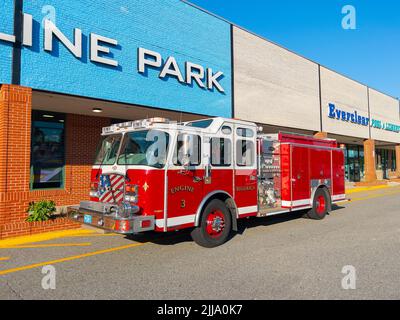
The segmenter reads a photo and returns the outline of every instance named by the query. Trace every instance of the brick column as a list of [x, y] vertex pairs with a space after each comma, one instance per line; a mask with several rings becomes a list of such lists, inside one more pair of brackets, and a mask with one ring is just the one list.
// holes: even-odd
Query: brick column
[[13, 221], [23, 221], [26, 216], [26, 209], [21, 201], [26, 198], [29, 191], [30, 171], [30, 157], [31, 127], [32, 89], [23, 87], [11, 85], [2, 85], [0, 89], [0, 225]]
[[399, 179], [400, 177], [400, 145], [398, 145], [395, 147], [396, 153], [396, 175]]
[[315, 134], [314, 137], [318, 139], [327, 139], [328, 137], [328, 133], [326, 132], [319, 132]]
[[369, 183], [377, 181], [376, 167], [375, 150], [375, 141], [373, 140], [365, 140], [364, 142], [365, 172], [365, 182]]

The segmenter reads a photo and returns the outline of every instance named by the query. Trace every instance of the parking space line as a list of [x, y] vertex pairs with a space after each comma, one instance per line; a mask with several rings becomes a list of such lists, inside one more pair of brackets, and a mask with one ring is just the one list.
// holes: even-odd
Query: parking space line
[[62, 238], [78, 235], [84, 235], [93, 234], [94, 231], [82, 229], [75, 230], [68, 230], [51, 232], [28, 236], [24, 236], [10, 239], [0, 240], [0, 247], [9, 246], [22, 245], [34, 243], [47, 241]]
[[10, 257], [0, 257], [0, 261], [6, 261], [10, 259]]
[[73, 238], [90, 237], [121, 237], [125, 236], [123, 235], [112, 233], [108, 234], [96, 234], [80, 235], [75, 235], [69, 236], [69, 238]]
[[0, 271], [0, 276], [9, 274], [21, 271], [32, 269], [44, 266], [57, 264], [61, 263], [80, 259], [104, 254], [109, 253], [120, 251], [136, 247], [143, 246], [148, 243], [136, 243], [134, 244], [128, 245], [107, 249], [88, 253], [69, 257], [38, 263], [24, 266], [5, 270]]
[[62, 247], [77, 247], [90, 246], [93, 244], [91, 243], [64, 243], [62, 244], [50, 244], [30, 245], [24, 245], [10, 246], [0, 247], [0, 249], [18, 249], [37, 248], [43, 248]]

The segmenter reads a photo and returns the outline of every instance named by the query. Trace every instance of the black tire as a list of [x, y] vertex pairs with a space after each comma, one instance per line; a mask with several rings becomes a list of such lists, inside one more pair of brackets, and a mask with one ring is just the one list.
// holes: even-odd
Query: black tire
[[[214, 248], [222, 245], [228, 241], [232, 228], [232, 218], [229, 210], [224, 202], [216, 199], [208, 203], [204, 209], [202, 214], [199, 227], [193, 230], [191, 234], [193, 241], [199, 245], [206, 248]], [[210, 221], [212, 218], [215, 224], [211, 224]], [[221, 227], [222, 231], [218, 231]], [[211, 234], [211, 232], [215, 232], [215, 234]], [[221, 218], [224, 220], [221, 223]]]
[[307, 214], [307, 215], [310, 219], [317, 220], [323, 220], [326, 216], [328, 213], [329, 204], [330, 198], [327, 193], [324, 189], [320, 188], [316, 192], [314, 196], [313, 203], [313, 207]]

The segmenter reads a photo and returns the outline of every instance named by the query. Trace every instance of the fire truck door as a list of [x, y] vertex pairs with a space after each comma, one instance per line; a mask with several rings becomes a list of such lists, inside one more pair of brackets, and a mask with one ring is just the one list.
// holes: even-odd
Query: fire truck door
[[[167, 224], [168, 228], [174, 228], [190, 226], [194, 224], [196, 213], [202, 199], [203, 193], [203, 184], [204, 170], [202, 167], [202, 137], [198, 135], [179, 134], [175, 142], [173, 159], [167, 174], [168, 175], [167, 202]], [[184, 146], [189, 143], [190, 147]]]
[[206, 197], [215, 192], [223, 192], [232, 196], [232, 198], [234, 193], [233, 186], [234, 171], [233, 150], [233, 123], [224, 123], [219, 132], [210, 136], [206, 136], [204, 140], [204, 165], [208, 165], [211, 170], [209, 179], [206, 179], [204, 183], [204, 196]]
[[243, 217], [256, 214], [258, 211], [258, 183], [257, 160], [257, 147], [256, 137], [257, 133], [253, 127], [249, 127], [238, 125], [235, 128], [235, 141], [234, 145], [235, 151], [235, 167], [234, 174], [235, 188], [234, 192], [235, 196], [235, 201], [239, 211], [239, 216]]

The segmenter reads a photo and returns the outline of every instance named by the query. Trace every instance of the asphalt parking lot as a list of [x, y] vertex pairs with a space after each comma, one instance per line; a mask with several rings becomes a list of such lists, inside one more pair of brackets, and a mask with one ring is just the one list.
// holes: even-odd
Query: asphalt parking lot
[[[400, 299], [400, 187], [358, 192], [351, 195], [352, 201], [340, 204], [325, 220], [319, 222], [302, 218], [301, 213], [264, 219], [250, 219], [240, 223], [240, 231], [227, 245], [214, 249], [204, 249], [192, 243], [188, 231], [164, 235], [148, 234], [129, 238], [112, 234], [99, 234], [87, 230], [70, 232], [51, 238], [37, 237], [33, 243], [0, 242], [0, 299], [208, 299]], [[344, 290], [341, 282], [345, 276], [342, 272], [345, 266], [353, 266], [356, 276], [356, 290]], [[44, 289], [43, 280], [48, 266], [52, 266], [55, 273], [55, 289]]]

